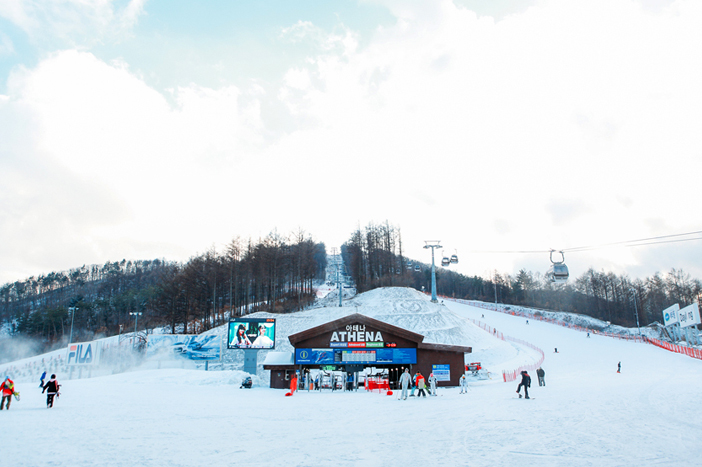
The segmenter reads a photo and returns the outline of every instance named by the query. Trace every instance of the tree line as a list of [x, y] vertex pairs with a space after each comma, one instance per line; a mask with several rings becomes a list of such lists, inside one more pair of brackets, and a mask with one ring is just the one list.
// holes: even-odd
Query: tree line
[[181, 263], [162, 260], [108, 262], [103, 265], [84, 266], [67, 271], [55, 272], [2, 285], [0, 289], [0, 323], [11, 335], [31, 337], [42, 341], [44, 351], [64, 344], [70, 339], [75, 342], [91, 340], [99, 336], [110, 336], [134, 330], [135, 323], [140, 329], [166, 326], [174, 333], [195, 333], [204, 331], [225, 322], [231, 317], [258, 311], [282, 313], [303, 309], [314, 300], [313, 281], [324, 278], [326, 263], [326, 245], [314, 241], [301, 231], [284, 237], [274, 232], [259, 240], [235, 238], [221, 251], [210, 250]]
[[[510, 304], [583, 314], [619, 325], [635, 327], [638, 321], [641, 326], [662, 320], [661, 310], [676, 303], [683, 307], [699, 301], [702, 296], [702, 283], [680, 269], [672, 269], [666, 274], [658, 273], [644, 279], [632, 279], [627, 276], [591, 269], [564, 284], [553, 284], [543, 274], [522, 270], [516, 275], [494, 273], [491, 278], [470, 277], [436, 266], [436, 282], [438, 294], [455, 298]], [[349, 273], [359, 292], [385, 286], [402, 286], [427, 291], [431, 288], [431, 265], [418, 262], [403, 256], [400, 229], [387, 223], [381, 224], [368, 224], [365, 228], [358, 227], [341, 248], [343, 258]]]

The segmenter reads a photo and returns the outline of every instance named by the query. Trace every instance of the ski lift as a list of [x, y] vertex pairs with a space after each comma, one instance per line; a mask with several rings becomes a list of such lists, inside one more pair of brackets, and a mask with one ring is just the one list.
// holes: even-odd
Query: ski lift
[[451, 261], [450, 261], [449, 257], [443, 257], [441, 263], [441, 265], [445, 267], [450, 265]]
[[457, 253], [455, 253], [451, 256], [450, 261], [450, 263], [453, 264], [457, 264], [458, 262], [458, 258]]
[[414, 269], [417, 272], [421, 272], [421, 267], [418, 265], [416, 265]]
[[564, 261], [564, 255], [562, 251], [558, 251], [561, 255], [561, 261], [553, 261], [553, 253], [557, 250], [551, 250], [550, 255], [550, 259], [552, 264], [548, 271], [547, 270], [546, 276], [551, 282], [556, 283], [563, 283], [567, 282], [569, 275], [568, 269]]

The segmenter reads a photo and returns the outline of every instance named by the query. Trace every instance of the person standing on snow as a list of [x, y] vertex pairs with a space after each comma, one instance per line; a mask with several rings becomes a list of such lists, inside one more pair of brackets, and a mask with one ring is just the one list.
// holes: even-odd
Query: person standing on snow
[[532, 378], [528, 375], [527, 371], [521, 371], [522, 379], [518, 387], [516, 392], [519, 394], [519, 398], [523, 398], [520, 392], [522, 386], [524, 387], [525, 395], [525, 399], [530, 399], [529, 395], [528, 394], [528, 387], [530, 387], [531, 379]]
[[540, 386], [545, 386], [545, 379], [544, 381], [545, 372], [540, 366], [536, 371], [538, 379], [539, 385]]
[[424, 390], [425, 388], [425, 380], [421, 373], [422, 372], [417, 372], [416, 377], [416, 379], [418, 391], [417, 397], [426, 397], [426, 394]]
[[410, 382], [411, 386], [411, 390], [410, 397], [414, 397], [415, 396], [416, 384], [417, 375], [415, 373], [414, 377], [413, 375]]
[[460, 378], [460, 388], [461, 386], [460, 394], [464, 394], [467, 393], [467, 379], [465, 374], [463, 374]]
[[401, 399], [406, 400], [407, 396], [408, 389], [411, 384], [411, 376], [407, 367], [399, 379], [399, 381], [401, 388]]
[[6, 402], [6, 409], [9, 410], [13, 394], [14, 394], [14, 382], [7, 375], [4, 382], [0, 384], [0, 392], [2, 395], [2, 399], [0, 403], [0, 410], [2, 410]]
[[431, 394], [432, 396], [436, 396], [436, 390], [437, 380], [433, 373], [430, 373], [428, 380], [431, 390]]
[[617, 373], [621, 373], [621, 362], [619, 362], [618, 365]]
[[58, 394], [60, 386], [56, 379], [56, 375], [52, 374], [50, 379], [43, 387], [42, 394], [47, 391], [47, 408], [53, 408], [54, 397]]

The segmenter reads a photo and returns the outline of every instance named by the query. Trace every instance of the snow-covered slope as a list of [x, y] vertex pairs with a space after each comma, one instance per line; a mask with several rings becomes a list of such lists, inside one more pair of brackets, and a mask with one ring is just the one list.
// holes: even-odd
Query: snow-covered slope
[[[301, 392], [287, 398], [284, 391], [265, 388], [240, 389], [241, 371], [148, 370], [89, 379], [69, 380], [59, 373], [62, 395], [52, 410], [44, 409], [44, 398], [36, 383], [17, 383], [23, 397], [0, 415], [4, 423], [2, 461], [12, 466], [214, 466], [250, 463], [260, 466], [382, 466], [386, 465], [491, 466], [702, 466], [702, 420], [694, 415], [702, 374], [702, 362], [649, 345], [599, 336], [586, 337], [584, 333], [549, 323], [526, 319], [447, 301], [434, 317], [433, 306], [405, 291], [385, 290], [359, 297], [354, 303], [374, 317], [395, 315], [420, 333], [430, 320], [436, 320], [437, 332], [470, 336], [474, 329], [454, 324], [454, 320], [478, 319], [510, 336], [524, 340], [545, 350], [546, 387], [532, 384], [530, 401], [515, 398], [516, 383], [485, 381], [473, 383], [467, 395], [459, 394], [458, 388], [439, 389], [439, 397], [398, 401], [396, 397], [364, 392]], [[295, 332], [356, 309], [309, 311], [280, 318], [288, 332]], [[501, 363], [488, 341], [502, 342], [483, 331], [485, 344], [473, 345], [498, 368], [507, 367], [510, 354]], [[397, 306], [384, 305], [386, 298], [399, 293]], [[407, 318], [408, 306], [427, 318]], [[620, 361], [622, 373], [615, 372]]]

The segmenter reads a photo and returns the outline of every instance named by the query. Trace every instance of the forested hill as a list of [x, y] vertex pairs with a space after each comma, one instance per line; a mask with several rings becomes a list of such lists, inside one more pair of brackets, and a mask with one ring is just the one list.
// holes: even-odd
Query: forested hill
[[98, 336], [108, 336], [135, 329], [134, 311], [142, 314], [138, 316], [139, 329], [167, 326], [174, 332], [202, 332], [227, 320], [232, 310], [234, 314], [262, 310], [276, 312], [287, 312], [302, 309], [314, 300], [313, 280], [324, 278], [326, 263], [325, 246], [301, 235], [291, 240], [272, 234], [258, 242], [234, 239], [222, 253], [211, 251], [193, 257], [184, 264], [160, 260], [108, 262], [103, 265], [84, 266], [62, 272], [56, 272], [4, 285], [0, 288], [0, 323], [5, 334], [30, 337], [42, 341], [40, 351], [63, 345], [68, 341], [72, 322], [71, 311], [75, 310], [72, 341], [86, 341]]
[[[627, 276], [590, 269], [578, 277], [571, 276], [566, 284], [554, 284], [539, 273], [522, 270], [516, 275], [494, 273], [493, 278], [469, 277], [437, 266], [437, 292], [442, 295], [458, 298], [519, 305], [557, 311], [579, 313], [616, 324], [629, 327], [636, 326], [637, 315], [642, 326], [662, 319], [661, 311], [677, 302], [682, 307], [701, 300], [702, 292], [702, 283], [680, 269], [672, 269], [664, 275], [659, 274], [643, 279], [632, 279]], [[359, 292], [385, 286], [404, 286], [429, 291], [431, 284], [431, 265], [414, 261], [404, 256], [400, 230], [386, 222], [385, 224], [371, 224], [354, 232], [341, 249], [345, 264]]]

